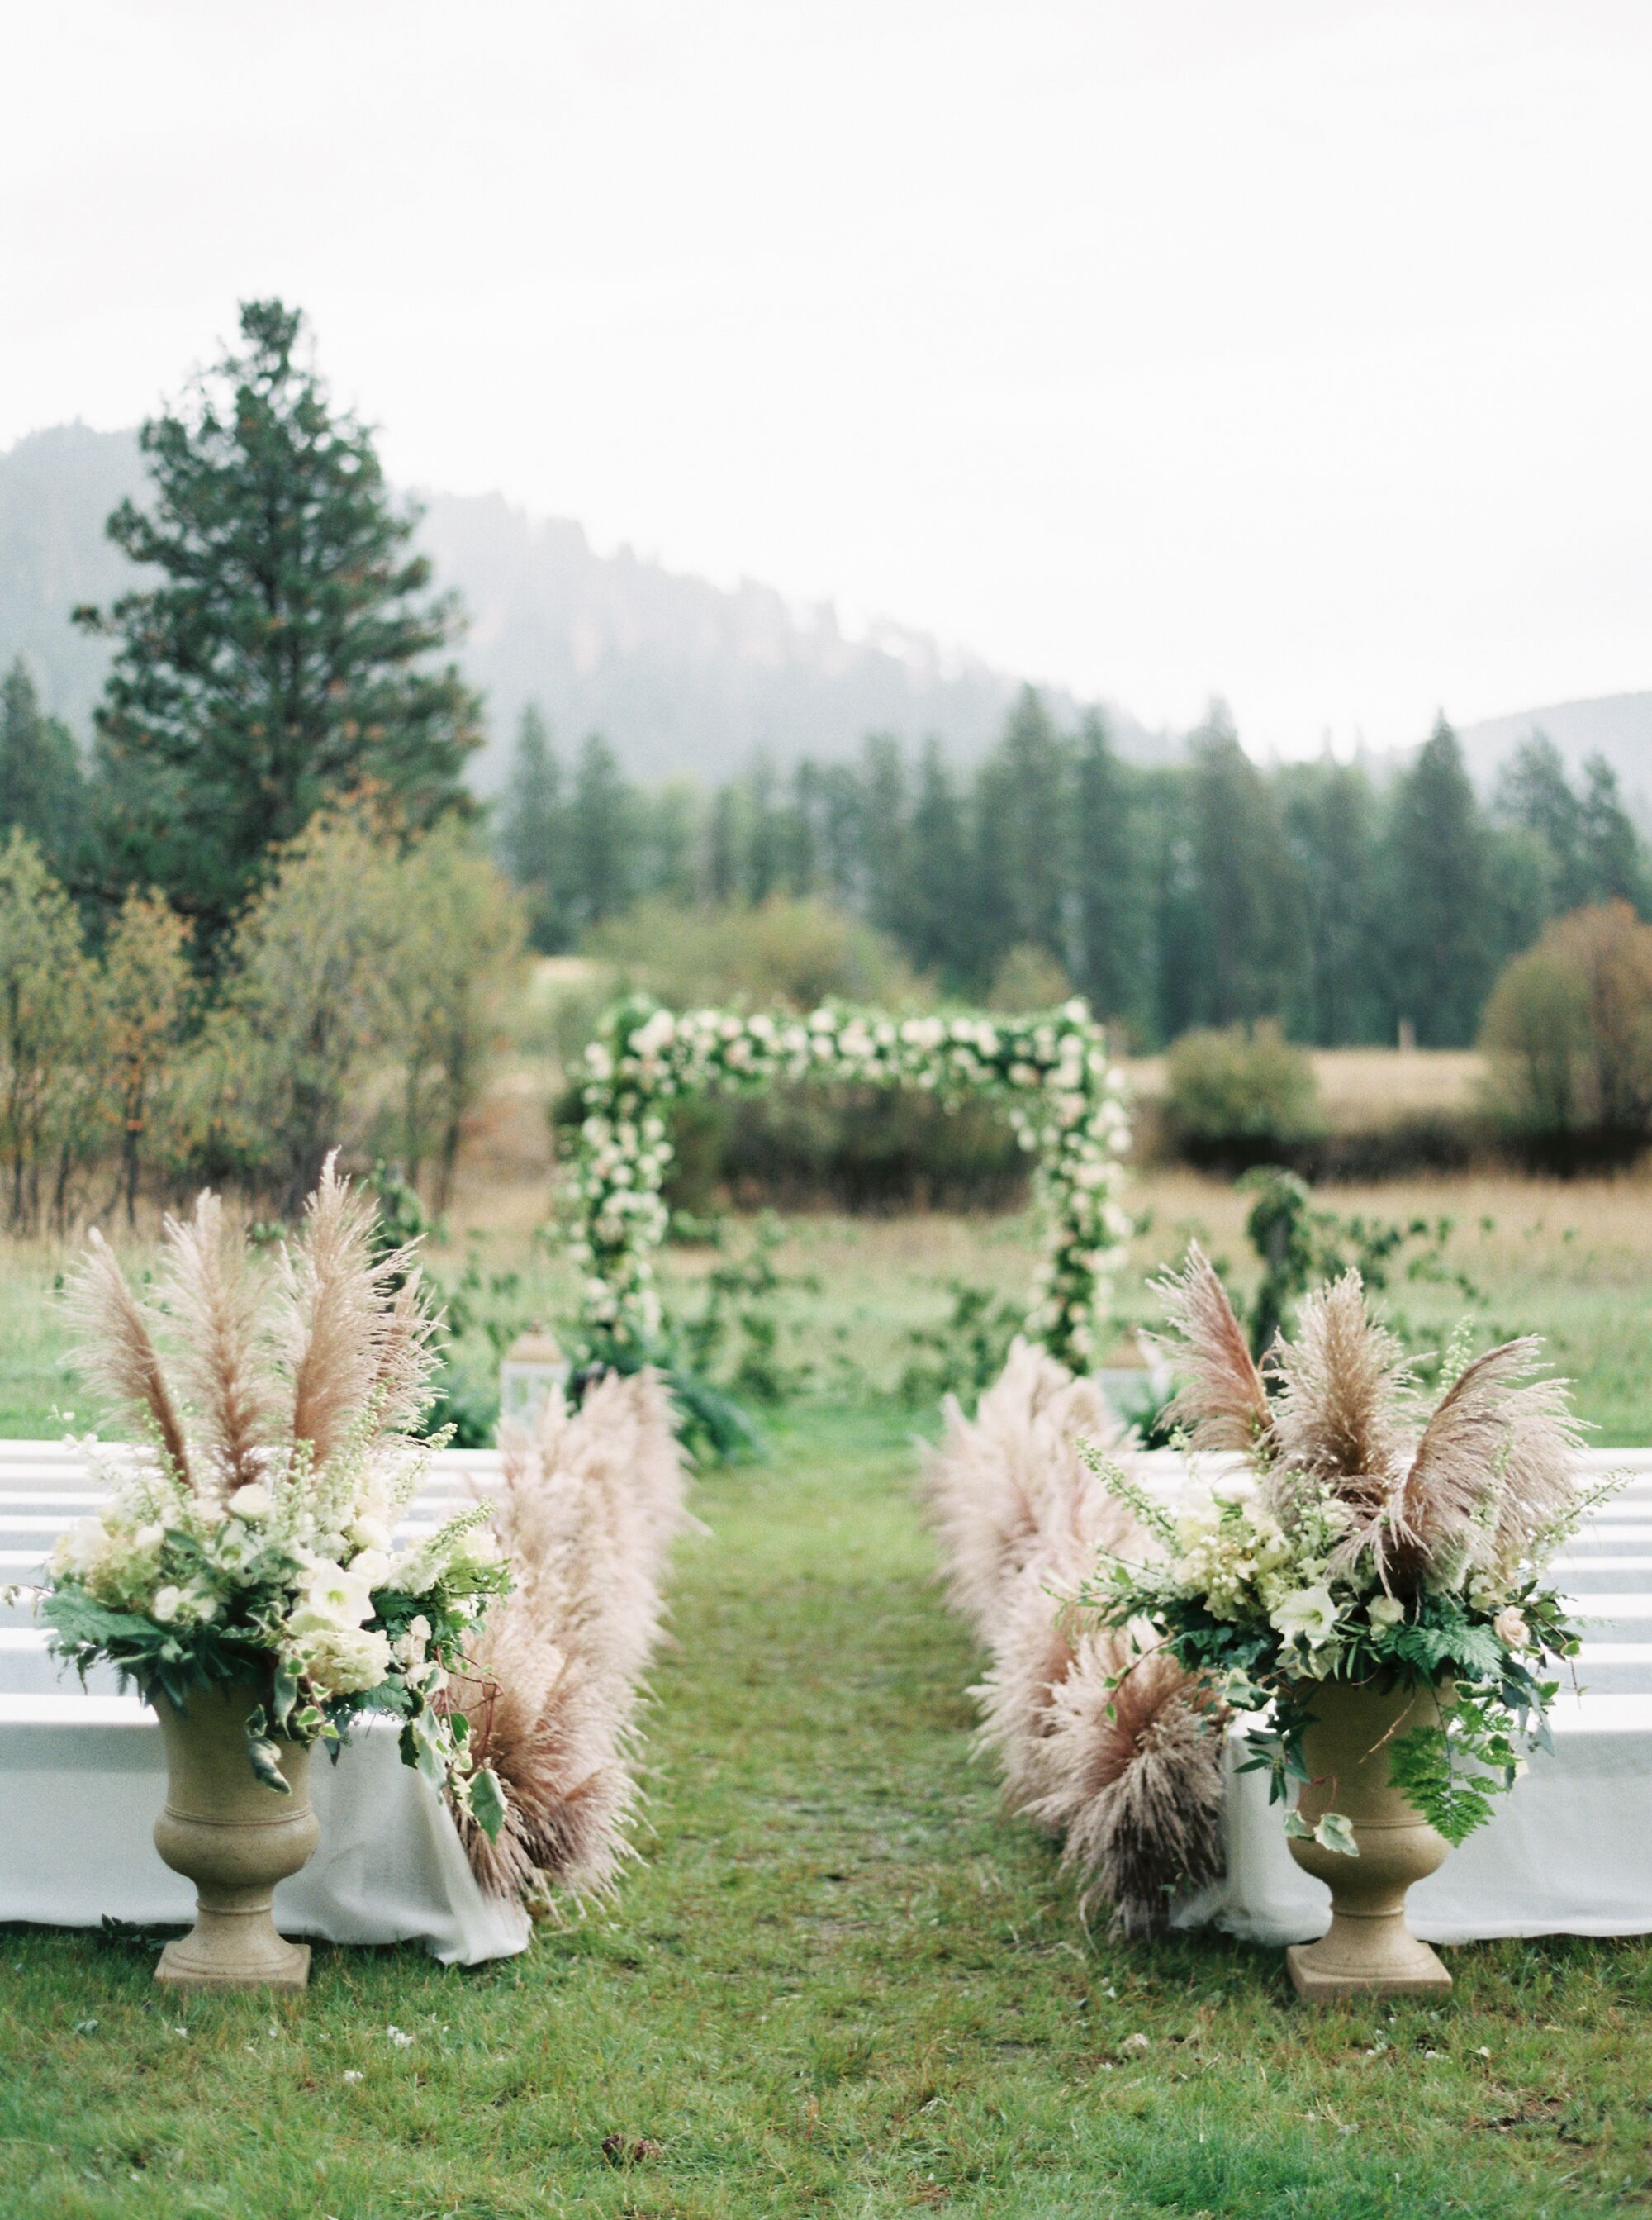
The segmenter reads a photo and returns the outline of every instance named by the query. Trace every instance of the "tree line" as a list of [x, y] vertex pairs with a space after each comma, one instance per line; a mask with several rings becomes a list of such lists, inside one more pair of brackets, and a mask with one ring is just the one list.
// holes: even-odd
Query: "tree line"
[[535, 945], [554, 952], [641, 901], [756, 906], [777, 895], [820, 898], [867, 919], [945, 991], [980, 997], [1033, 952], [1142, 1045], [1162, 1044], [1194, 1027], [1278, 1020], [1295, 1038], [1324, 1045], [1392, 1041], [1404, 1026], [1424, 1046], [1468, 1043], [1499, 970], [1555, 916], [1611, 899], [1648, 909], [1652, 873], [1610, 764], [1596, 758], [1574, 785], [1553, 744], [1536, 733], [1517, 751], [1488, 804], [1477, 796], [1456, 735], [1443, 719], [1412, 762], [1386, 779], [1331, 758], [1264, 768], [1249, 756], [1221, 709], [1191, 737], [1185, 763], [1146, 769], [1121, 759], [1097, 714], [1063, 733], [1031, 689], [1014, 704], [995, 747], [975, 770], [962, 772], [932, 741], [913, 756], [891, 737], [872, 736], [852, 764], [803, 761], [783, 780], [768, 760], [707, 792], [683, 780], [645, 789], [627, 780], [608, 741], [592, 735], [565, 767], [537, 709], [524, 713], [500, 825], [501, 851], [527, 903]]

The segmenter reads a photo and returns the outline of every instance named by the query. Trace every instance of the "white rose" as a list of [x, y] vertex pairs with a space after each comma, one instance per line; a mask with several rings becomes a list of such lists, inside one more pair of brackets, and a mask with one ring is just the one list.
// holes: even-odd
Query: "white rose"
[[1287, 1641], [1304, 1637], [1312, 1648], [1320, 1647], [1332, 1636], [1337, 1615], [1337, 1606], [1327, 1586], [1320, 1585], [1296, 1590], [1287, 1595], [1270, 1614], [1269, 1624]]
[[165, 1528], [158, 1522], [153, 1522], [139, 1528], [132, 1537], [134, 1548], [140, 1550], [160, 1549], [165, 1540]]
[[390, 1539], [390, 1530], [387, 1522], [375, 1516], [362, 1514], [350, 1526], [348, 1537], [362, 1550], [382, 1551], [388, 1550]]
[[1530, 1641], [1530, 1629], [1521, 1612], [1514, 1606], [1506, 1606], [1498, 1612], [1493, 1622], [1493, 1631], [1499, 1641], [1510, 1650], [1518, 1650], [1526, 1647]]
[[390, 1570], [390, 1558], [383, 1549], [369, 1548], [364, 1550], [352, 1560], [348, 1568], [349, 1577], [365, 1581], [370, 1589], [383, 1587]]
[[1367, 1606], [1367, 1616], [1373, 1627], [1381, 1629], [1398, 1624], [1405, 1618], [1405, 1606], [1399, 1600], [1385, 1593], [1374, 1598]]
[[165, 1625], [178, 1620], [184, 1601], [184, 1591], [178, 1586], [168, 1584], [158, 1590], [151, 1606], [150, 1615], [158, 1622]]
[[303, 1646], [300, 1654], [306, 1674], [315, 1687], [327, 1694], [344, 1695], [360, 1693], [378, 1687], [388, 1675], [393, 1657], [388, 1638], [380, 1631], [335, 1627], [318, 1631]]
[[267, 1518], [271, 1508], [271, 1499], [266, 1487], [259, 1482], [248, 1482], [236, 1488], [228, 1500], [228, 1508], [231, 1514], [246, 1521], [261, 1521]]
[[289, 1624], [294, 1634], [358, 1627], [372, 1612], [370, 1584], [353, 1571], [347, 1571], [337, 1562], [323, 1558], [313, 1567], [301, 1600]]

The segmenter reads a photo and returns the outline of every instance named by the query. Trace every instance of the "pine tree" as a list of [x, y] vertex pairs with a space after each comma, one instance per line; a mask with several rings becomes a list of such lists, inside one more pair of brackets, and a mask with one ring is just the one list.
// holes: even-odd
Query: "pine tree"
[[1547, 865], [1547, 910], [1551, 914], [1569, 911], [1588, 899], [1587, 867], [1583, 850], [1583, 812], [1568, 781], [1560, 753], [1545, 734], [1535, 730], [1520, 745], [1504, 770], [1497, 791], [1497, 814], [1505, 823], [1539, 841]]
[[1489, 929], [1487, 831], [1456, 734], [1442, 715], [1413, 765], [1396, 782], [1387, 830], [1384, 896], [1388, 945], [1387, 969], [1393, 1017], [1412, 1022], [1419, 1045], [1462, 1047], [1473, 1040], [1495, 961]]
[[43, 713], [32, 675], [21, 658], [15, 660], [0, 687], [0, 837], [16, 826], [33, 839], [53, 871], [70, 874], [80, 859], [85, 830], [87, 783], [72, 736], [64, 724]]
[[149, 508], [125, 501], [108, 520], [109, 538], [160, 578], [122, 596], [108, 612], [78, 610], [77, 620], [119, 641], [97, 721], [99, 826], [111, 890], [134, 881], [162, 887], [215, 938], [268, 871], [271, 845], [291, 840], [328, 798], [373, 788], [415, 829], [464, 803], [463, 766], [479, 739], [479, 706], [452, 665], [432, 662], [458, 630], [454, 605], [427, 596], [430, 564], [410, 547], [417, 518], [391, 508], [371, 433], [354, 416], [334, 408], [321, 378], [299, 358], [302, 316], [274, 299], [242, 305], [240, 347], [196, 381], [182, 402], [145, 425], [140, 440], [154, 485]]
[[1147, 1002], [1144, 921], [1144, 893], [1138, 849], [1133, 783], [1112, 746], [1101, 718], [1092, 711], [1081, 724], [1075, 768], [1073, 820], [1077, 921], [1075, 979], [1099, 1016], [1140, 1026]]
[[513, 767], [506, 792], [500, 839], [502, 855], [527, 904], [532, 945], [542, 953], [555, 953], [570, 945], [568, 816], [563, 801], [563, 774], [543, 712], [532, 702], [522, 710]]
[[743, 881], [743, 849], [740, 796], [733, 782], [725, 782], [714, 791], [708, 816], [707, 832], [707, 895], [712, 905], [721, 909], [738, 900]]
[[574, 920], [582, 929], [623, 911], [637, 892], [632, 869], [635, 798], [610, 744], [598, 733], [589, 735], [580, 751], [568, 818], [570, 906]]
[[1623, 808], [1617, 775], [1607, 759], [1597, 754], [1585, 764], [1585, 793], [1581, 805], [1582, 900], [1592, 904], [1621, 898], [1631, 903], [1643, 916], [1649, 914], [1649, 882], [1644, 849], [1632, 821]]
[[1318, 763], [1294, 766], [1279, 774], [1287, 832], [1296, 860], [1302, 893], [1306, 963], [1300, 1031], [1320, 1045], [1343, 1045], [1381, 1038], [1384, 1013], [1372, 983], [1370, 951], [1378, 844], [1375, 799], [1363, 769], [1327, 758]]
[[908, 792], [906, 762], [900, 741], [888, 734], [876, 733], [867, 737], [862, 753], [860, 843], [864, 874], [864, 907], [870, 920], [882, 930], [894, 932], [898, 924], [905, 859]]
[[986, 899], [996, 912], [993, 935], [998, 957], [1017, 945], [1043, 949], [1064, 968], [1069, 961], [1066, 898], [1069, 871], [1069, 759], [1063, 740], [1035, 689], [1024, 687], [976, 785], [977, 834]]
[[975, 934], [969, 898], [969, 860], [963, 808], [955, 783], [938, 742], [932, 738], [923, 746], [898, 904], [898, 939], [916, 969], [935, 976], [954, 990], [970, 985]]
[[797, 764], [793, 778], [785, 876], [788, 889], [795, 897], [806, 898], [816, 893], [820, 867], [820, 821], [825, 789], [819, 767], [807, 757]]
[[785, 870], [789, 839], [786, 813], [778, 802], [775, 770], [771, 758], [764, 752], [754, 760], [746, 781], [749, 819], [745, 864], [745, 893], [751, 903], [760, 903], [779, 889]]
[[1218, 704], [1193, 744], [1189, 798], [1193, 873], [1197, 889], [1200, 975], [1196, 1005], [1201, 1022], [1223, 1026], [1287, 1014], [1300, 991], [1303, 950], [1300, 881], [1287, 841], [1277, 795], [1269, 779], [1243, 749], [1225, 708]]

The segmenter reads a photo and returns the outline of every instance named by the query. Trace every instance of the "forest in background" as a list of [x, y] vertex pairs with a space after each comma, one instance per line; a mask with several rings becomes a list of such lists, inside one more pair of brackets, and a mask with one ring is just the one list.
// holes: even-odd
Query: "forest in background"
[[614, 942], [613, 920], [637, 914], [629, 945], [672, 934], [672, 911], [757, 909], [779, 897], [820, 901], [869, 923], [922, 976], [951, 995], [1050, 1001], [1075, 988], [1136, 1047], [1156, 1048], [1193, 1029], [1277, 1021], [1292, 1038], [1322, 1046], [1414, 1041], [1443, 1048], [1472, 1043], [1498, 974], [1558, 916], [1618, 900], [1646, 914], [1652, 891], [1646, 848], [1607, 761], [1593, 758], [1578, 782], [1541, 733], [1520, 744], [1487, 804], [1469, 778], [1458, 738], [1443, 720], [1412, 762], [1380, 783], [1365, 765], [1325, 759], [1263, 768], [1250, 756], [1219, 708], [1192, 738], [1185, 762], [1144, 767], [1120, 754], [1099, 714], [1063, 730], [1035, 691], [1025, 689], [980, 765], [963, 770], [932, 741], [914, 757], [890, 735], [872, 735], [852, 764], [804, 760], [783, 776], [766, 758], [709, 789], [683, 779], [645, 786], [628, 779], [604, 736], [589, 735], [565, 762], [537, 708], [525, 712], [497, 826], [500, 851], [527, 901], [535, 945], [548, 953]]

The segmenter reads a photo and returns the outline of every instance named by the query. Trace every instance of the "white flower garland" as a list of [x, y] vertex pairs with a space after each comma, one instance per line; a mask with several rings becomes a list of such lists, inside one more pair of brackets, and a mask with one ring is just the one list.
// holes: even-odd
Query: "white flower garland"
[[662, 1188], [672, 1152], [660, 1107], [673, 1097], [727, 1086], [748, 1092], [807, 1076], [926, 1089], [952, 1100], [978, 1090], [1004, 1098], [1020, 1146], [1038, 1155], [1034, 1195], [1049, 1229], [1045, 1253], [1036, 1280], [1027, 1331], [1060, 1360], [1077, 1367], [1094, 1354], [1099, 1313], [1131, 1223], [1117, 1200], [1131, 1132], [1119, 1073], [1109, 1064], [1103, 1032], [1079, 999], [1049, 1014], [1017, 1020], [980, 1016], [895, 1018], [878, 1013], [823, 1007], [807, 1018], [709, 1010], [676, 1013], [642, 996], [611, 1007], [587, 1051], [573, 1198], [578, 1222], [571, 1252], [584, 1269], [583, 1319], [593, 1331], [638, 1346], [653, 1342], [663, 1322], [652, 1261], [669, 1229]]

